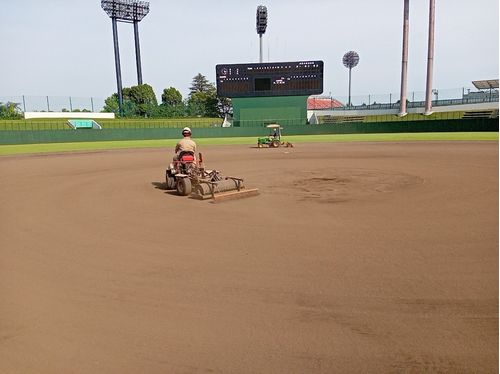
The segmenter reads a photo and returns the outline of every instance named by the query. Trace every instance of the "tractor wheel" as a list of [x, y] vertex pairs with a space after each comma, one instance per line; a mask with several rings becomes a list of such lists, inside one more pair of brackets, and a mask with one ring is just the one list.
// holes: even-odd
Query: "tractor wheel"
[[171, 175], [170, 171], [168, 169], [166, 172], [166, 188], [167, 190], [171, 190], [176, 189], [176, 184], [175, 177]]
[[273, 140], [271, 144], [271, 146], [276, 148], [280, 146], [281, 144], [279, 140]]
[[260, 143], [258, 143], [257, 146], [258, 148], [262, 148], [262, 144]]
[[184, 177], [183, 178], [179, 178], [177, 181], [176, 190], [177, 188], [177, 193], [182, 196], [187, 196], [191, 193], [192, 187], [190, 178]]

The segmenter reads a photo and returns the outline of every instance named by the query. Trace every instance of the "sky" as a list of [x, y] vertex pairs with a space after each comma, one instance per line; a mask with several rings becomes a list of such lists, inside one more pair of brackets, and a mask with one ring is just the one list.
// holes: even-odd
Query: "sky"
[[[266, 5], [268, 12], [268, 26], [263, 38], [263, 62], [284, 61], [324, 60], [324, 96], [345, 97], [348, 93], [348, 71], [342, 64], [342, 56], [351, 49], [360, 55], [359, 65], [352, 70], [352, 95], [399, 93], [401, 74], [403, 0], [272, 0], [252, 1], [246, 0], [182, 1], [150, 0], [150, 12], [139, 24], [143, 81], [153, 87], [159, 99], [164, 88], [176, 87], [186, 99], [194, 75], [201, 73], [215, 84], [215, 65], [223, 63], [253, 63], [259, 61], [259, 39], [254, 26], [257, 5]], [[0, 0], [0, 98], [21, 95], [46, 96], [107, 97], [116, 91], [116, 81], [111, 20], [101, 8], [100, 0]], [[441, 90], [472, 87], [471, 80], [499, 79], [499, 0], [436, 0], [434, 68], [434, 87]], [[425, 92], [426, 74], [429, 0], [410, 0], [408, 91]], [[137, 85], [133, 31], [132, 24], [119, 23], [118, 28], [123, 87]]]

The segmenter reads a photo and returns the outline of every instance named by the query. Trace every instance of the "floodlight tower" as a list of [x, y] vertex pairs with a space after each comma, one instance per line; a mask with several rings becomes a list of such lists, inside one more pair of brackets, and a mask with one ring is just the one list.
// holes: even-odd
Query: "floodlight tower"
[[101, 0], [101, 7], [108, 15], [112, 21], [115, 61], [116, 75], [120, 114], [122, 114], [123, 102], [121, 73], [118, 38], [117, 22], [133, 23], [134, 27], [135, 50], [136, 56], [136, 61], [138, 84], [143, 84], [142, 77], [142, 73], [140, 57], [139, 37], [138, 24], [149, 12], [149, 2], [133, 0]]
[[348, 105], [350, 108], [351, 104], [351, 72], [352, 68], [356, 66], [359, 62], [359, 56], [357, 52], [353, 51], [348, 51], [350, 52], [345, 53], [343, 57], [343, 65], [347, 68], [349, 69], [349, 90]]
[[262, 47], [262, 35], [265, 33], [267, 25], [267, 10], [266, 6], [260, 5], [257, 7], [256, 18], [256, 29], [259, 36], [259, 62], [262, 63], [263, 61], [262, 54], [263, 56]]
[[432, 97], [433, 71], [434, 49], [434, 39], [435, 17], [435, 0], [429, 0], [429, 20], [428, 43], [428, 52], [427, 67], [426, 90], [425, 110], [424, 114], [429, 116], [432, 112]]
[[408, 46], [409, 24], [409, 0], [404, 0], [403, 19], [403, 37], [402, 60], [401, 79], [400, 102], [400, 107], [399, 116], [405, 116], [407, 113], [407, 106], [406, 102], [407, 98], [407, 79], [408, 57]]

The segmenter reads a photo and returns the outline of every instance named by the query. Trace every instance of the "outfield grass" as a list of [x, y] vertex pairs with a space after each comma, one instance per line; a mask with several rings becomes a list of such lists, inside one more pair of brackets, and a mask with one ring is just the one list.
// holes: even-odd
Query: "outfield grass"
[[[499, 132], [455, 132], [453, 133], [398, 133], [376, 134], [343, 134], [287, 136], [282, 139], [292, 143], [317, 142], [393, 142], [416, 141], [499, 141]], [[5, 155], [65, 152], [105, 150], [135, 148], [163, 148], [174, 147], [178, 140], [176, 139], [166, 139], [162, 140], [113, 141], [87, 142], [61, 143], [34, 144], [12, 145], [0, 145], [0, 156]], [[257, 137], [238, 137], [230, 138], [226, 137], [224, 138], [205, 138], [195, 139], [200, 146], [207, 145], [231, 145], [242, 144], [255, 145]]]

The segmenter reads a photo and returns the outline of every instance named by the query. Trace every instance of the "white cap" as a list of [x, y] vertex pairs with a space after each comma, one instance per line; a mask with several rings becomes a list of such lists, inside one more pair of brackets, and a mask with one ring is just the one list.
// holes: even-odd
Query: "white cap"
[[185, 133], [183, 132], [187, 132], [186, 131], [191, 133], [191, 129], [188, 127], [184, 127], [186, 128], [183, 128], [182, 132]]

